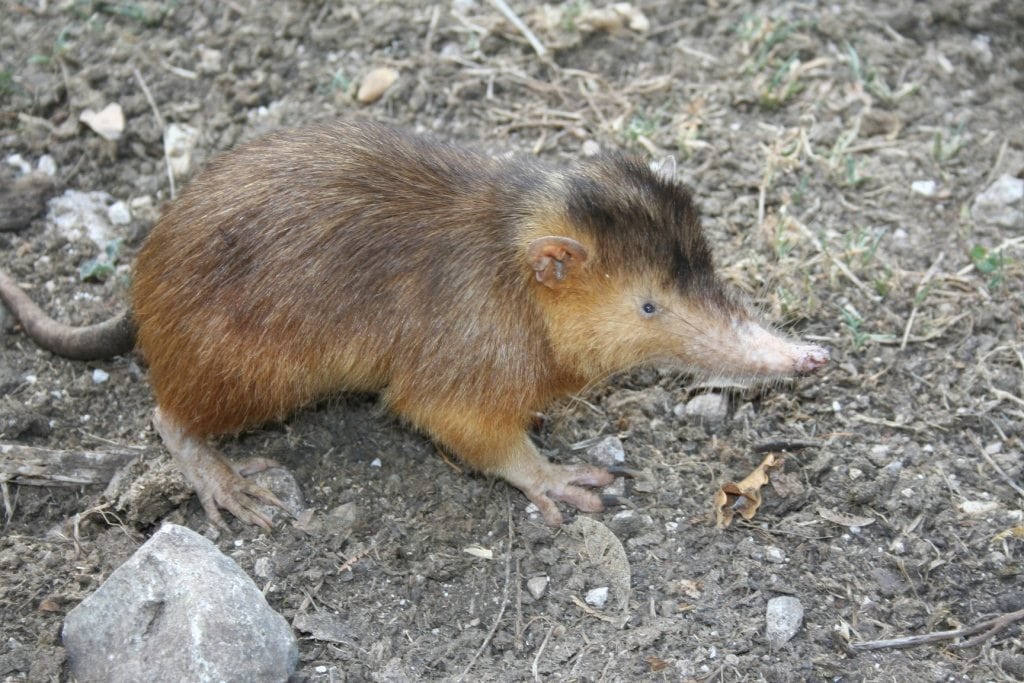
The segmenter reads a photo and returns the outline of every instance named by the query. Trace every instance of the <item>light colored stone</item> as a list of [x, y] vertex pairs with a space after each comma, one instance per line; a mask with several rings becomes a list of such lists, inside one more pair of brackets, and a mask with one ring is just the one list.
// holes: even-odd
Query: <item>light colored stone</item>
[[70, 189], [48, 201], [46, 221], [50, 229], [71, 241], [78, 241], [84, 238], [90, 240], [102, 250], [117, 234], [109, 214], [109, 208], [114, 202], [113, 196], [101, 191], [85, 192]]
[[728, 413], [728, 402], [724, 393], [718, 392], [706, 392], [693, 397], [686, 404], [683, 412], [686, 416], [699, 419], [712, 426], [721, 424], [726, 420]]
[[112, 141], [120, 139], [125, 127], [125, 119], [123, 111], [120, 105], [116, 103], [112, 103], [98, 111], [87, 109], [80, 114], [79, 120], [105, 139]]
[[621, 440], [615, 436], [607, 436], [592, 446], [587, 451], [588, 461], [605, 466], [612, 466], [624, 463], [625, 457], [624, 448]]
[[372, 103], [381, 98], [386, 90], [393, 85], [398, 78], [399, 74], [397, 70], [386, 67], [380, 67], [372, 70], [365, 76], [361, 83], [356, 96], [358, 101], [364, 104]]
[[535, 599], [540, 599], [544, 594], [549, 583], [549, 578], [546, 576], [536, 576], [527, 580], [526, 586], [531, 596]]
[[597, 608], [602, 608], [607, 602], [609, 594], [609, 588], [606, 586], [601, 586], [587, 591], [585, 598], [586, 603]]
[[936, 182], [932, 180], [919, 180], [917, 181], [913, 181], [911, 185], [911, 190], [916, 193], [926, 197], [931, 197], [935, 195], [937, 188]]
[[162, 681], [284, 681], [294, 672], [298, 658], [296, 639], [286, 620], [269, 607], [256, 584], [229, 558], [222, 554], [211, 542], [185, 527], [166, 524], [91, 595], [67, 614], [62, 634], [72, 674], [79, 683], [152, 680], [156, 671]]
[[1019, 232], [1024, 231], [1024, 184], [1024, 180], [1008, 174], [1003, 174], [987, 188], [975, 198], [972, 208], [972, 215], [974, 219], [982, 223], [993, 224], [1015, 229]]
[[172, 171], [175, 177], [183, 177], [188, 174], [192, 163], [192, 153], [199, 140], [200, 130], [187, 124], [171, 123], [165, 128], [163, 139], [165, 152]]
[[768, 600], [766, 612], [766, 633], [770, 646], [774, 649], [780, 647], [793, 638], [802, 624], [804, 610], [800, 600], [792, 596], [780, 596]]

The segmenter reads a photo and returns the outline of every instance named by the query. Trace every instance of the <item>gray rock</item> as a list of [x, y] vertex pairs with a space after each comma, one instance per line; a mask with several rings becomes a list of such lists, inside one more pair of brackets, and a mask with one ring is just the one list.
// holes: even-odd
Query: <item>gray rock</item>
[[67, 615], [62, 634], [73, 676], [79, 683], [154, 680], [154, 671], [162, 681], [286, 681], [299, 660], [295, 637], [285, 619], [270, 608], [254, 582], [233, 562], [206, 539], [185, 527], [165, 525], [94, 592]]
[[799, 599], [791, 596], [780, 596], [768, 600], [766, 612], [766, 633], [770, 646], [775, 649], [785, 644], [794, 636], [801, 626], [804, 612], [803, 606]]
[[609, 596], [609, 588], [606, 586], [601, 586], [587, 591], [585, 598], [586, 603], [595, 607], [601, 608], [606, 604]]
[[1024, 180], [1005, 173], [976, 197], [972, 209], [972, 216], [979, 222], [1024, 230]]
[[527, 580], [526, 585], [531, 596], [535, 599], [540, 599], [544, 594], [549, 583], [549, 577], [545, 576], [535, 576]]
[[273, 524], [278, 525], [293, 515], [299, 514], [305, 507], [305, 500], [300, 487], [290, 471], [282, 467], [272, 467], [256, 473], [249, 477], [253, 482], [271, 491], [287, 508], [290, 513], [275, 506], [264, 504], [260, 506], [261, 511], [270, 518]]
[[621, 440], [615, 436], [609, 436], [602, 439], [587, 450], [588, 460], [606, 466], [621, 465], [625, 459], [624, 447]]
[[728, 400], [724, 393], [718, 392], [707, 392], [695, 396], [687, 402], [682, 412], [686, 416], [699, 419], [709, 426], [716, 426], [721, 424], [726, 420], [728, 413]]

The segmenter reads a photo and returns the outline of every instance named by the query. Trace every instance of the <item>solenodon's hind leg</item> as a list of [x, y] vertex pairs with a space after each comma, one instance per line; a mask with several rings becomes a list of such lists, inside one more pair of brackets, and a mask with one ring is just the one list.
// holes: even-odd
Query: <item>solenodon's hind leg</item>
[[222, 454], [211, 446], [203, 439], [190, 434], [185, 428], [157, 408], [153, 416], [153, 424], [176, 463], [196, 493], [209, 519], [220, 528], [227, 528], [218, 508], [226, 509], [243, 522], [270, 529], [272, 522], [260, 509], [260, 503], [273, 505], [291, 514], [287, 507], [271, 492], [245, 478], [244, 474], [251, 474], [273, 466], [274, 462], [264, 459], [255, 459], [237, 467]]

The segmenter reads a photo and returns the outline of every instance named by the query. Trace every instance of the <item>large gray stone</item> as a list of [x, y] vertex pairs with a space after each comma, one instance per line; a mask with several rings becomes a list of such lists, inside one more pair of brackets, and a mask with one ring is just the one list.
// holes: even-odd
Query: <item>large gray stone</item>
[[155, 534], [97, 590], [68, 614], [62, 631], [73, 675], [78, 683], [136, 681], [285, 681], [296, 667], [298, 655], [295, 637], [285, 619], [271, 609], [258, 588], [234, 561], [222, 554], [209, 540], [184, 527], [168, 524]]

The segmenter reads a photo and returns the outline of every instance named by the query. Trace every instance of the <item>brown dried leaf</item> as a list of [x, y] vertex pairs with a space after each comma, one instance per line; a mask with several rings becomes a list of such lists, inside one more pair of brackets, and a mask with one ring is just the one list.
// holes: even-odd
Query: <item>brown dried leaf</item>
[[784, 464], [784, 459], [777, 457], [774, 453], [769, 453], [758, 467], [739, 483], [729, 482], [723, 484], [714, 496], [714, 511], [717, 528], [727, 528], [731, 523], [735, 514], [739, 513], [744, 519], [748, 520], [754, 517], [762, 501], [760, 489], [769, 481], [769, 472], [780, 467]]
[[57, 612], [61, 611], [60, 605], [54, 600], [50, 598], [45, 598], [39, 603], [38, 608], [39, 611], [48, 612]]
[[651, 672], [659, 672], [664, 670], [669, 667], [669, 663], [653, 655], [649, 655], [646, 659], [649, 665]]

